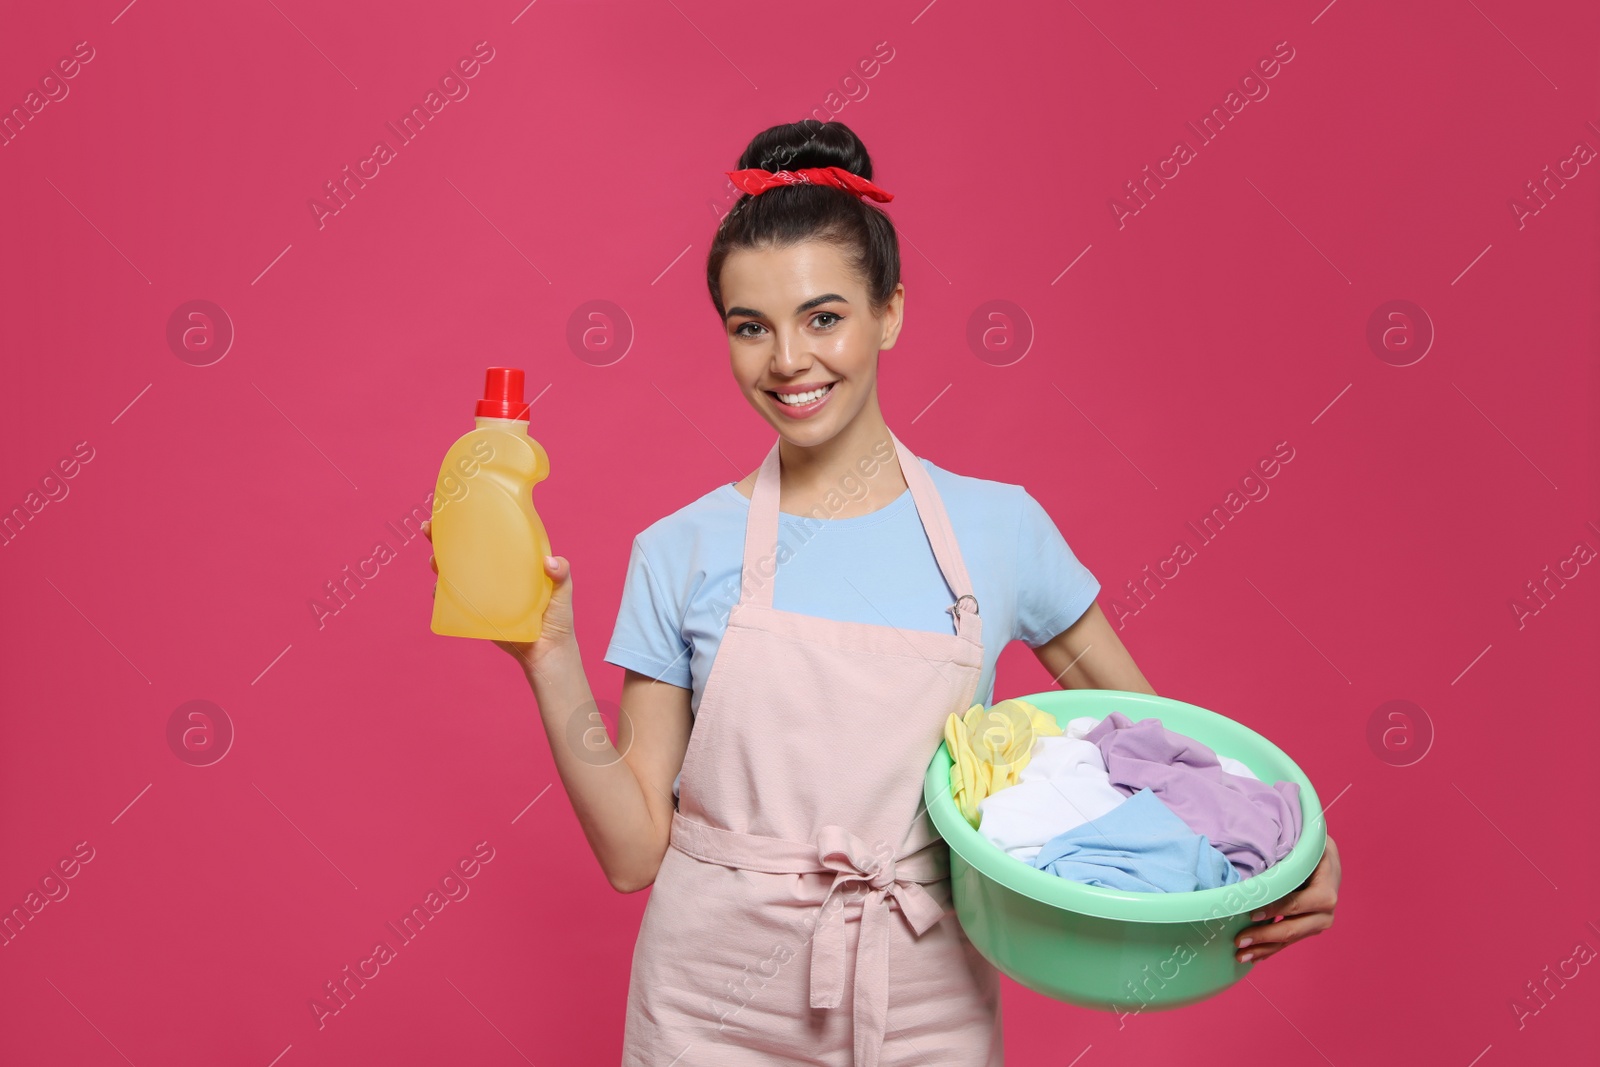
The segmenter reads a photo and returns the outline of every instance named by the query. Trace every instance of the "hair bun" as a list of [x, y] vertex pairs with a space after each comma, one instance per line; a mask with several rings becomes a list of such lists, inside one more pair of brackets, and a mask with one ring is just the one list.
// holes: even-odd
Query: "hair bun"
[[844, 124], [834, 121], [824, 123], [815, 119], [807, 119], [800, 122], [775, 126], [755, 136], [741, 155], [737, 169], [757, 168], [773, 171], [835, 166], [868, 180], [872, 180], [872, 164], [865, 146], [858, 136]]

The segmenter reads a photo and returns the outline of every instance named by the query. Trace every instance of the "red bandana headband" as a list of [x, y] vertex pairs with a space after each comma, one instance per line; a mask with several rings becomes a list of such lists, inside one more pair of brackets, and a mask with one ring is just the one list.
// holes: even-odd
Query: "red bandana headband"
[[736, 187], [753, 196], [772, 189], [788, 185], [818, 185], [835, 187], [865, 198], [881, 202], [891, 201], [894, 196], [866, 179], [836, 166], [793, 170], [780, 170], [775, 172], [757, 168], [725, 172]]

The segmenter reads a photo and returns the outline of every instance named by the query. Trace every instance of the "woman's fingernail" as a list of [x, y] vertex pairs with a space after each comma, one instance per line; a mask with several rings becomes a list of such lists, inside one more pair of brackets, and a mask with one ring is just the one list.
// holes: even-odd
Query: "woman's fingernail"
[[1242, 948], [1246, 947], [1252, 943], [1254, 939], [1246, 937], [1240, 940], [1237, 945], [1238, 948]]
[[1254, 921], [1261, 921], [1265, 916], [1265, 910], [1259, 909], [1251, 914], [1251, 919]]
[[1239, 958], [1241, 963], [1249, 962], [1252, 958], [1252, 953], [1246, 953]]

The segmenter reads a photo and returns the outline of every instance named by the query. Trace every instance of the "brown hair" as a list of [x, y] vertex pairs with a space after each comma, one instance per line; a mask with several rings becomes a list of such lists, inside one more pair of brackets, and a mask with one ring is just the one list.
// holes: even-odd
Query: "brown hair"
[[[834, 187], [801, 184], [768, 190], [757, 196], [743, 194], [719, 224], [707, 260], [707, 284], [719, 318], [727, 318], [719, 276], [728, 253], [741, 248], [787, 247], [809, 240], [827, 241], [841, 248], [854, 270], [865, 280], [872, 311], [881, 314], [900, 279], [900, 257], [897, 235], [888, 214], [851, 193]], [[807, 120], [774, 126], [756, 135], [740, 157], [736, 169], [796, 170], [802, 168], [836, 166], [871, 181], [873, 164], [861, 139], [843, 123]]]

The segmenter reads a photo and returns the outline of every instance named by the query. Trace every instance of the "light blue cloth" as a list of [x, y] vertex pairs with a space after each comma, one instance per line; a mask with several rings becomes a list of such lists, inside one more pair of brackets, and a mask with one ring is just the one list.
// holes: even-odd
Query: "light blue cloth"
[[[692, 691], [690, 708], [697, 709], [733, 604], [737, 603], [749, 500], [728, 482], [646, 528], [634, 540], [615, 629], [605, 660]], [[983, 626], [984, 664], [974, 702], [993, 703], [995, 660], [1013, 638], [1035, 648], [1073, 625], [1093, 603], [1101, 585], [1077, 559], [1045, 509], [1022, 486], [950, 473], [919, 456], [940, 495], [973, 583]], [[837, 620], [954, 633], [953, 616], [946, 610], [955, 600], [939, 570], [908, 488], [890, 504], [864, 515], [830, 519], [780, 513], [778, 562], [774, 591], [775, 609]]]
[[1031, 862], [1034, 867], [1074, 881], [1108, 888], [1140, 892], [1185, 892], [1221, 887], [1239, 882], [1240, 875], [1231, 862], [1202, 835], [1196, 834], [1151, 791], [1145, 787], [1103, 816], [1069, 830], [1047, 841]]

